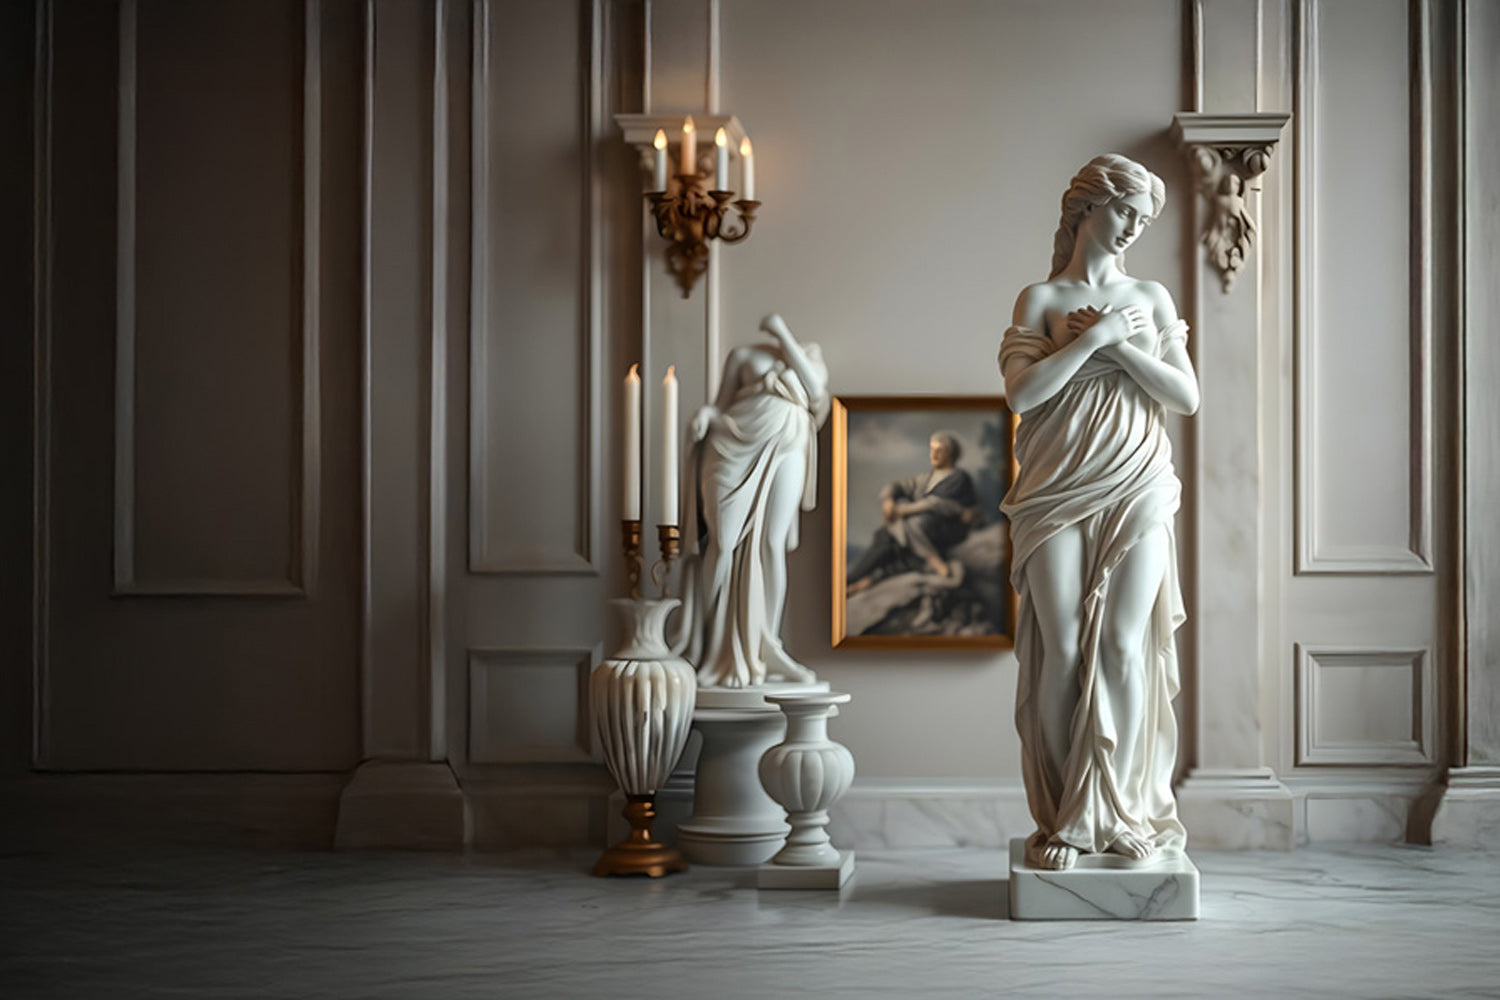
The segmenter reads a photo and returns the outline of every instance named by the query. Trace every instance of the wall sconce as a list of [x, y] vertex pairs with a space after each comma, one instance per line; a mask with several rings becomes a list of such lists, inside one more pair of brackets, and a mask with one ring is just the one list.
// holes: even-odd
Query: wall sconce
[[[670, 242], [666, 252], [667, 265], [686, 299], [709, 265], [709, 240], [736, 244], [748, 236], [760, 203], [754, 199], [754, 163], [751, 142], [733, 116], [703, 116], [703, 131], [713, 129], [714, 141], [711, 157], [698, 155], [698, 124], [691, 115], [681, 120], [671, 116], [643, 115], [616, 116], [627, 140], [641, 151], [643, 164], [651, 168], [652, 189], [645, 193], [658, 234]], [[729, 188], [729, 162], [731, 148], [739, 149], [741, 196]], [[671, 157], [669, 134], [679, 134], [678, 157]], [[669, 164], [675, 160], [677, 171], [669, 173]]]

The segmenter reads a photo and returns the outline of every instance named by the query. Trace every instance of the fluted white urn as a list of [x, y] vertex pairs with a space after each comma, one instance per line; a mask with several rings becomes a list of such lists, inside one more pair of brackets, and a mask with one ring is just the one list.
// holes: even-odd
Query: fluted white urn
[[842, 857], [833, 846], [827, 832], [830, 807], [848, 791], [855, 773], [854, 758], [848, 749], [827, 737], [828, 718], [837, 713], [837, 707], [852, 700], [848, 693], [821, 692], [766, 696], [766, 700], [778, 706], [787, 719], [786, 740], [768, 749], [759, 762], [759, 775], [766, 792], [787, 810], [790, 829], [785, 846], [770, 860], [772, 864], [792, 866], [837, 866]]
[[687, 865], [679, 853], [652, 840], [650, 825], [655, 816], [654, 794], [666, 783], [685, 747], [691, 727], [697, 687], [693, 666], [669, 652], [663, 628], [667, 617], [681, 602], [676, 599], [649, 600], [617, 599], [610, 602], [628, 630], [625, 647], [595, 667], [589, 687], [591, 713], [608, 768], [626, 796], [625, 815], [633, 830], [624, 842], [606, 851], [595, 867], [595, 875], [642, 874], [657, 876], [684, 869]]

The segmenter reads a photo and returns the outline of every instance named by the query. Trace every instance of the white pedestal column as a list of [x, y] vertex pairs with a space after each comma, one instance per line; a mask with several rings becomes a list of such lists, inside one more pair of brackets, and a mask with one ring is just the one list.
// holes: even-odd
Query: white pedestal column
[[757, 774], [761, 756], [784, 737], [785, 719], [780, 710], [764, 701], [767, 693], [812, 693], [829, 690], [826, 683], [809, 684], [775, 684], [738, 689], [700, 688], [693, 723], [702, 740], [696, 771], [693, 816], [677, 828], [677, 847], [695, 864], [755, 867], [769, 860], [783, 845], [789, 830], [784, 810], [766, 793]]

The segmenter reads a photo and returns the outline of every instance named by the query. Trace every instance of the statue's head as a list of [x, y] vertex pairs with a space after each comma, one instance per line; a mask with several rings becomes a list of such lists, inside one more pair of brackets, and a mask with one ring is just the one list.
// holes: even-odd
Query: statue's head
[[[1087, 235], [1097, 239], [1105, 249], [1119, 256], [1139, 235], [1144, 226], [1159, 214], [1165, 202], [1165, 187], [1162, 179], [1138, 163], [1118, 154], [1103, 154], [1093, 159], [1075, 174], [1062, 198], [1060, 223], [1054, 239], [1054, 253], [1050, 277], [1059, 274], [1071, 260], [1082, 227]], [[1095, 213], [1113, 211], [1115, 217], [1094, 219]]]

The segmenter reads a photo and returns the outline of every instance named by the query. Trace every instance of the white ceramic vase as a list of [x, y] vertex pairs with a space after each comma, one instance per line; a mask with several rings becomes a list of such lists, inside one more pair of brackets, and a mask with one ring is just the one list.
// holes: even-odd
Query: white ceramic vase
[[829, 821], [829, 808], [848, 791], [854, 776], [854, 758], [847, 748], [827, 738], [827, 720], [852, 698], [848, 693], [822, 692], [790, 695], [767, 695], [766, 700], [778, 706], [787, 719], [786, 740], [770, 748], [759, 761], [759, 775], [767, 793], [787, 810], [790, 829], [785, 846], [770, 860], [775, 864], [793, 866], [831, 866], [840, 864], [840, 853], [832, 846], [826, 828]]
[[689, 663], [668, 651], [664, 630], [666, 618], [681, 602], [677, 599], [649, 600], [619, 599], [610, 601], [628, 630], [624, 648], [598, 665], [590, 678], [590, 704], [596, 732], [608, 767], [626, 797], [625, 815], [633, 830], [624, 842], [604, 852], [594, 870], [596, 875], [639, 874], [658, 876], [687, 867], [679, 852], [655, 842], [649, 828], [655, 816], [654, 794], [665, 784], [683, 751], [689, 735], [696, 697], [696, 673]]

